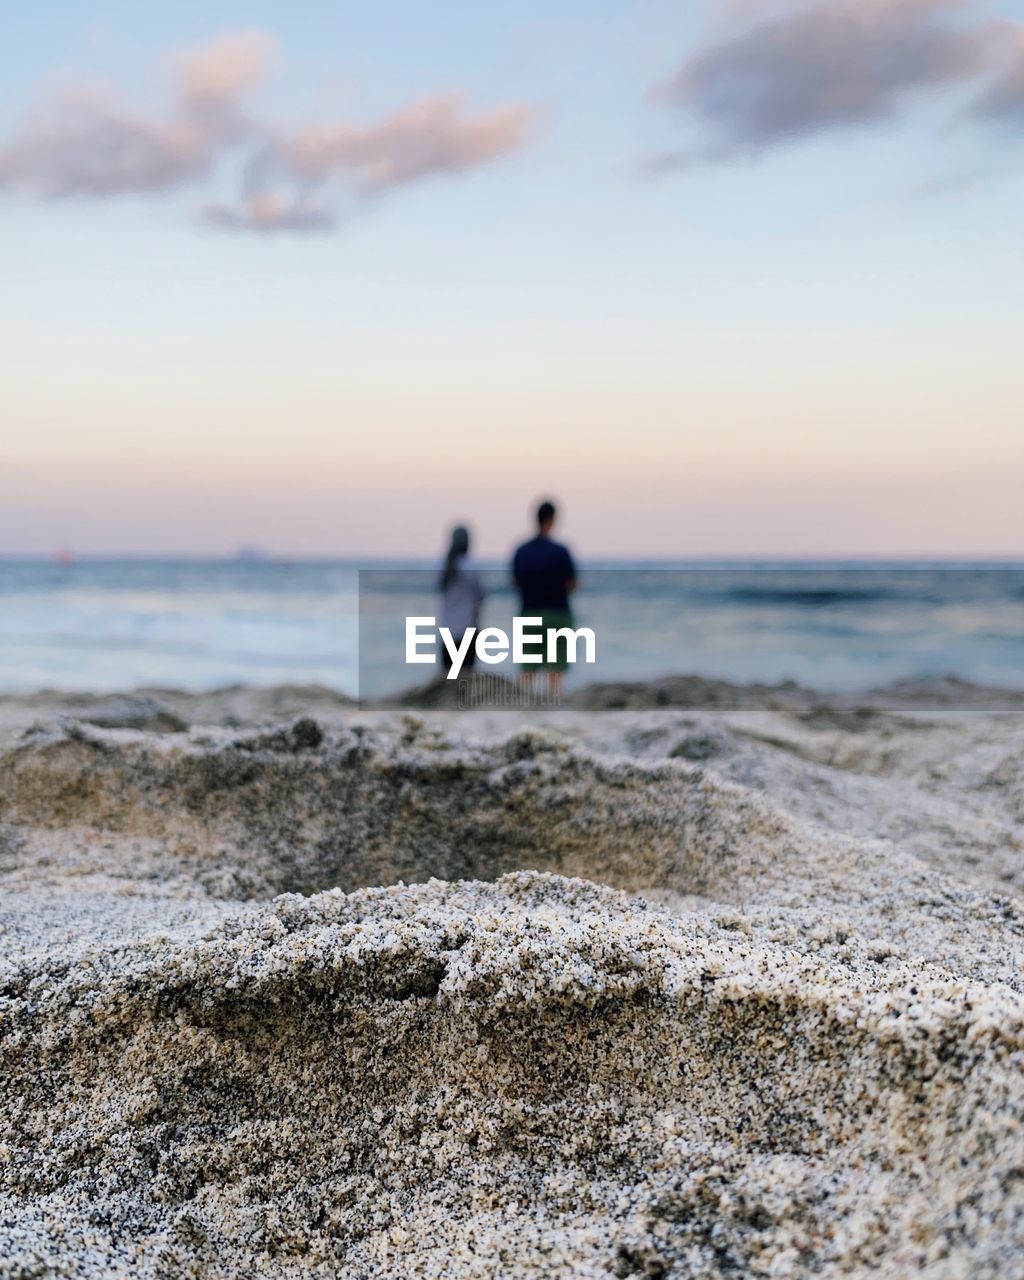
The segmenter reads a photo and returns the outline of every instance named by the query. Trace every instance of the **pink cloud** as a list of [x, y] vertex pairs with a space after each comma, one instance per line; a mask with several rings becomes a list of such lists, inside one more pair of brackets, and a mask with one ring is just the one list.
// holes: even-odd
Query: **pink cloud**
[[473, 116], [456, 96], [435, 96], [413, 104], [376, 124], [360, 127], [344, 123], [305, 127], [278, 143], [277, 151], [282, 165], [306, 181], [320, 181], [334, 174], [349, 174], [364, 189], [384, 189], [399, 186], [431, 174], [465, 172], [518, 149], [525, 143], [533, 112], [528, 106], [516, 105]]
[[277, 56], [277, 42], [266, 33], [251, 31], [220, 36], [206, 45], [170, 56], [171, 100], [165, 111], [144, 111], [125, 103], [106, 87], [80, 87], [55, 94], [28, 113], [15, 133], [0, 145], [0, 186], [47, 199], [72, 196], [97, 198], [168, 191], [212, 181], [225, 158], [237, 161], [240, 193], [227, 199], [210, 195], [200, 207], [203, 220], [223, 228], [261, 232], [329, 230], [337, 224], [332, 204], [348, 195], [387, 192], [432, 176], [465, 174], [524, 147], [533, 110], [521, 103], [475, 113], [454, 94], [441, 94], [418, 101], [378, 121], [363, 124], [347, 121], [292, 127], [257, 119], [248, 108], [247, 97], [264, 82]]
[[263, 31], [250, 31], [222, 35], [204, 46], [172, 56], [171, 63], [177, 73], [183, 98], [193, 104], [232, 104], [264, 80], [278, 56], [279, 47], [277, 40]]

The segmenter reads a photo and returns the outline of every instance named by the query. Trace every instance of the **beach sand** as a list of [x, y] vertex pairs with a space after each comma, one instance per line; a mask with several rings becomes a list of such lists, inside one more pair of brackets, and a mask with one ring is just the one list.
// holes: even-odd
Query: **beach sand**
[[0, 698], [0, 1071], [0, 1275], [5, 1277], [594, 1276], [848, 1276], [1009, 1277], [1024, 1274], [1024, 699], [945, 681], [830, 699], [797, 688], [745, 689], [693, 679], [580, 691], [561, 709], [456, 711], [437, 696], [410, 695], [407, 706], [361, 708], [320, 689]]

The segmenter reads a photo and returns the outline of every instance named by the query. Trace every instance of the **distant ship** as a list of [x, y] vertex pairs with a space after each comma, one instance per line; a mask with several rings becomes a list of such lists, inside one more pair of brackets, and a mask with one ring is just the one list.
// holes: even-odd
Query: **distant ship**
[[233, 559], [248, 562], [266, 562], [270, 560], [270, 554], [263, 548], [256, 546], [244, 546], [236, 549]]

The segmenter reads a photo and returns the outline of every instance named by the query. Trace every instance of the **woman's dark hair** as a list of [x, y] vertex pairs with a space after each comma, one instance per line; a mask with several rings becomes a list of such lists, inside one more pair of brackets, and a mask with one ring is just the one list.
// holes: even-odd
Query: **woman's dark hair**
[[445, 592], [456, 576], [458, 564], [458, 560], [468, 553], [470, 540], [468, 530], [462, 526], [457, 526], [452, 531], [450, 545], [438, 585], [440, 591]]

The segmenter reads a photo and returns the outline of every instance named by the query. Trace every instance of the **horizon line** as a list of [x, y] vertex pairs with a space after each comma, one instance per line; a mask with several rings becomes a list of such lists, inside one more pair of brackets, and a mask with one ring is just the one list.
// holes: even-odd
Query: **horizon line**
[[[180, 563], [184, 562], [286, 567], [299, 563], [327, 563], [348, 565], [353, 567], [403, 564], [434, 565], [443, 554], [425, 555], [406, 553], [359, 556], [333, 552], [219, 551], [106, 551], [86, 552], [0, 551], [0, 563], [43, 563], [67, 569], [79, 563], [146, 562]], [[598, 554], [588, 558], [577, 553], [577, 558], [593, 566], [635, 564], [768, 564], [783, 563], [934, 564], [971, 564], [1024, 565], [1023, 550], [1019, 552], [846, 552], [838, 551], [816, 552], [786, 551], [773, 552], [685, 553], [654, 552], [617, 555]], [[505, 563], [505, 556], [473, 557], [482, 566]]]

